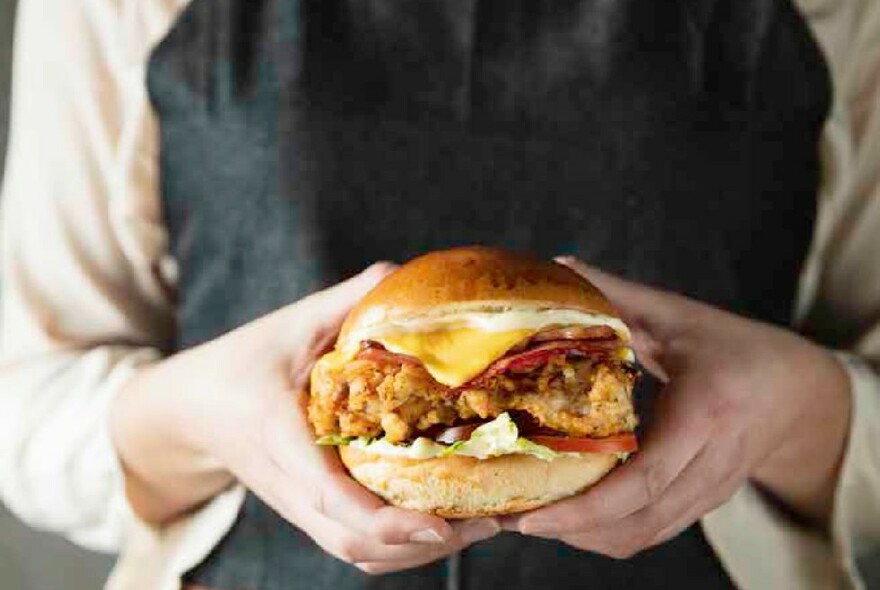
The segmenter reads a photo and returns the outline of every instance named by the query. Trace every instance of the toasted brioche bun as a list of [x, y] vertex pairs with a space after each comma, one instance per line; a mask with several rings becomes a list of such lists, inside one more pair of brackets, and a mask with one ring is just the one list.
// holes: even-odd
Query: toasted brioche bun
[[618, 461], [617, 455], [594, 453], [566, 456], [548, 462], [528, 455], [506, 455], [489, 459], [454, 456], [422, 460], [375, 455], [353, 447], [339, 447], [341, 459], [353, 477], [367, 488], [391, 504], [408, 509], [431, 513], [446, 518], [469, 518], [483, 516], [511, 514], [537, 508], [578, 493], [592, 485], [614, 468]]
[[[393, 320], [443, 316], [450, 313], [562, 310], [572, 310], [619, 319], [619, 315], [599, 290], [583, 277], [561, 264], [497, 249], [475, 246], [430, 253], [406, 263], [384, 279], [353, 308], [343, 324], [336, 347], [346, 349], [357, 347], [363, 335]], [[348, 445], [338, 449], [342, 460], [354, 479], [393, 505], [434, 514], [447, 518], [463, 518], [514, 513], [536, 508], [578, 493], [596, 482], [614, 468], [619, 459], [616, 454], [590, 453], [568, 455], [549, 461], [519, 454], [482, 459], [454, 455], [441, 458], [415, 459], [373, 454]]]
[[600, 291], [586, 279], [564, 265], [504, 250], [479, 246], [470, 246], [429, 253], [407, 262], [379, 283], [351, 310], [341, 328], [337, 346], [343, 348], [356, 345], [359, 334], [390, 320], [465, 311], [568, 309], [618, 318], [618, 314]]

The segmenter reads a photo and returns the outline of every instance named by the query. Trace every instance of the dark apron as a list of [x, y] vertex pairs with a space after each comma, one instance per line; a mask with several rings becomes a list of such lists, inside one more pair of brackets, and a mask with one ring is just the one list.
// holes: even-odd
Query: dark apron
[[[471, 243], [502, 245], [550, 256], [567, 252], [625, 276], [678, 291], [727, 309], [776, 324], [789, 322], [798, 274], [812, 235], [818, 179], [817, 143], [831, 94], [825, 64], [801, 17], [784, 0], [194, 0], [156, 51], [149, 68], [149, 91], [160, 118], [162, 198], [172, 252], [180, 264], [177, 350], [196, 345], [345, 277], [377, 259], [402, 260], [426, 250]], [[452, 567], [446, 561], [395, 575], [368, 577], [329, 556], [250, 494], [231, 532], [187, 579], [220, 589], [448, 588], [526, 590], [537, 588], [726, 588], [732, 585], [698, 526], [630, 560], [617, 561], [548, 541], [506, 533], [468, 549]]]

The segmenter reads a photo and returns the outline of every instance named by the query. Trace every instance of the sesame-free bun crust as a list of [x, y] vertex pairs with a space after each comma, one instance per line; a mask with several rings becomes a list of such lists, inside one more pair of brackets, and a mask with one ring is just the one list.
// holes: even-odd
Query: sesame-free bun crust
[[[386, 277], [351, 310], [341, 329], [336, 348], [353, 348], [361, 335], [392, 320], [431, 318], [462, 312], [494, 312], [568, 309], [617, 318], [617, 313], [598, 289], [568, 267], [522, 254], [485, 247], [473, 246], [433, 252], [411, 260]], [[427, 459], [412, 459], [374, 454], [349, 446], [338, 448], [341, 459], [354, 479], [392, 505], [438, 515], [445, 518], [465, 518], [516, 513], [536, 508], [578, 493], [605, 476], [619, 462], [616, 454], [583, 454], [546, 461], [527, 455], [507, 455], [483, 460], [462, 456]]]
[[569, 309], [615, 317], [619, 316], [602, 293], [587, 280], [564, 265], [505, 250], [478, 246], [470, 246], [429, 253], [407, 262], [373, 288], [350, 312], [340, 331], [339, 342], [344, 345], [348, 343], [349, 335], [391, 319], [415, 317], [447, 311], [507, 309]]
[[458, 456], [430, 459], [412, 459], [371, 454], [360, 449], [344, 446], [339, 448], [340, 457], [354, 479], [392, 505], [454, 519], [510, 514], [537, 508], [578, 493], [592, 485], [614, 468], [618, 461], [617, 455], [594, 453], [561, 457], [549, 462], [527, 455], [508, 455], [487, 459]]

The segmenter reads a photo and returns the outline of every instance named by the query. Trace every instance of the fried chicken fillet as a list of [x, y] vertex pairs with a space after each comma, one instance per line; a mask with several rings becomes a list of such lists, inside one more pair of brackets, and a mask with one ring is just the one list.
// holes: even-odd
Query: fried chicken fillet
[[352, 310], [343, 326], [334, 350], [318, 360], [312, 372], [308, 416], [317, 438], [339, 445], [340, 455], [355, 479], [394, 504], [454, 517], [509, 513], [539, 506], [581, 490], [605, 475], [634, 447], [637, 421], [631, 397], [637, 375], [627, 329], [603, 295], [588, 281], [562, 265], [490, 248], [470, 247], [432, 253], [409, 262], [387, 277]]

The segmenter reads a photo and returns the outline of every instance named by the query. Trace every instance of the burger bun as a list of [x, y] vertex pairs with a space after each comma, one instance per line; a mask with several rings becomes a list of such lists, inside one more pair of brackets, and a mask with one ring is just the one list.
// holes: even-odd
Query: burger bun
[[619, 460], [617, 454], [599, 453], [584, 453], [563, 456], [550, 461], [523, 454], [514, 454], [485, 459], [454, 455], [440, 458], [418, 459], [372, 454], [358, 448], [344, 446], [339, 448], [340, 457], [354, 479], [392, 505], [453, 519], [512, 514], [537, 508], [576, 494], [591, 486], [613, 469]]

